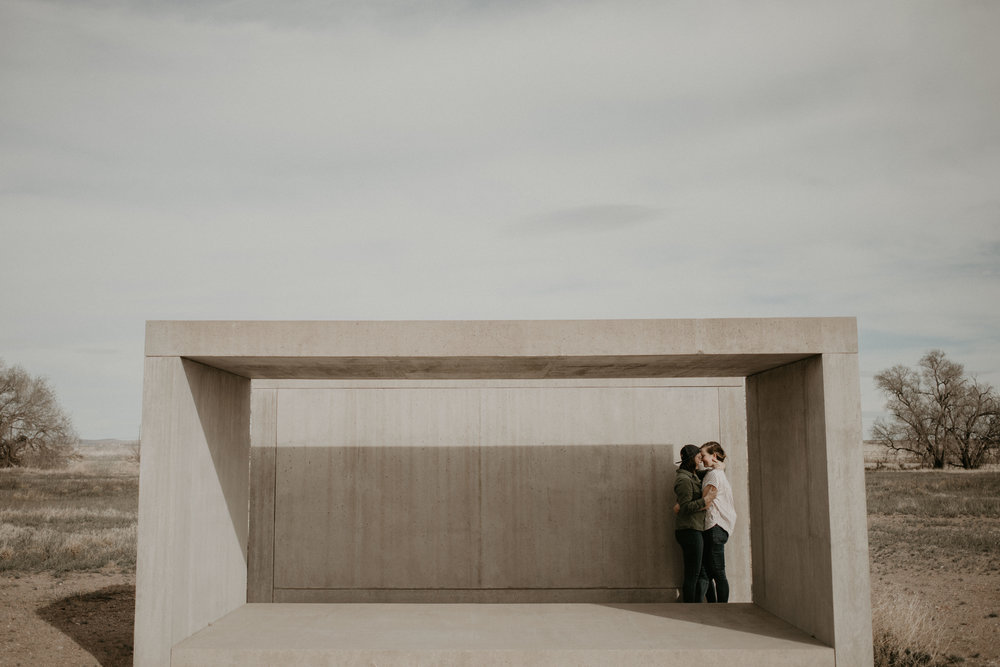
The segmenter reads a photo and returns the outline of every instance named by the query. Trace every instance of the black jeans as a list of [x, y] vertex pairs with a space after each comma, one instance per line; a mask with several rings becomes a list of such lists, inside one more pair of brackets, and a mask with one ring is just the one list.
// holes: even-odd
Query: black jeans
[[[708, 578], [714, 584], [715, 594], [715, 600], [709, 594], [709, 601], [723, 603], [728, 602], [729, 594], [729, 585], [726, 577], [724, 549], [725, 544], [728, 540], [729, 534], [720, 526], [716, 525], [700, 533], [703, 539], [703, 566]], [[711, 582], [708, 587], [711, 591]]]
[[701, 602], [704, 598], [708, 583], [708, 578], [703, 566], [704, 542], [702, 532], [694, 529], [675, 530], [675, 538], [682, 548], [684, 571], [682, 594], [683, 602], [688, 603]]

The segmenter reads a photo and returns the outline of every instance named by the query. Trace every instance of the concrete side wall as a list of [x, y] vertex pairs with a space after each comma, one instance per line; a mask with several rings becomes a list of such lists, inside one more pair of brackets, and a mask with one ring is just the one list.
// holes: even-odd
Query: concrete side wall
[[859, 388], [856, 354], [839, 354], [814, 357], [747, 378], [748, 447], [749, 451], [754, 602], [836, 649], [837, 665], [863, 665], [872, 663], [870, 608]]
[[135, 665], [168, 665], [172, 646], [246, 602], [250, 386], [249, 380], [178, 358], [147, 358], [145, 363], [139, 505], [135, 634]]
[[860, 384], [857, 355], [849, 354], [823, 354], [823, 373], [827, 444], [828, 474], [836, 493], [830, 497], [831, 545], [836, 650], [838, 666], [869, 665], [873, 662], [866, 496], [861, 425]]
[[[266, 601], [268, 570], [254, 567], [254, 562], [274, 562], [273, 601], [644, 601], [674, 599], [681, 572], [679, 549], [673, 538], [672, 488], [677, 452], [684, 443], [722, 440], [730, 454], [730, 476], [739, 505], [748, 498], [744, 393], [741, 387], [597, 386], [524, 387], [422, 382], [421, 386], [282, 388], [254, 390], [254, 462], [266, 468], [270, 432], [257, 432], [274, 408], [267, 392], [276, 392], [274, 496], [268, 501], [267, 471], [255, 471], [252, 526], [274, 521], [274, 542], [251, 540], [249, 591]], [[744, 504], [727, 552], [733, 601], [750, 601], [748, 510]]]
[[832, 568], [830, 550], [829, 490], [824, 436], [822, 362], [819, 356], [747, 378], [750, 473], [750, 489], [754, 512], [751, 520], [753, 543], [753, 592], [754, 602], [824, 642], [833, 646]]

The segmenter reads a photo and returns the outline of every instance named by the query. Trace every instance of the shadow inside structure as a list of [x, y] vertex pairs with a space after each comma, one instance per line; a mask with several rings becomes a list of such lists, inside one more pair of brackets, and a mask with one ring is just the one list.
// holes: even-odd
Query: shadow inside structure
[[68, 636], [81, 647], [93, 655], [102, 667], [132, 666], [135, 599], [135, 585], [117, 585], [90, 592], [74, 595], [55, 601], [35, 611], [39, 617]]
[[821, 646], [825, 644], [753, 603], [699, 604], [626, 604], [604, 603], [605, 607], [647, 615], [700, 626], [711, 626], [719, 629], [789, 641], [794, 643]]

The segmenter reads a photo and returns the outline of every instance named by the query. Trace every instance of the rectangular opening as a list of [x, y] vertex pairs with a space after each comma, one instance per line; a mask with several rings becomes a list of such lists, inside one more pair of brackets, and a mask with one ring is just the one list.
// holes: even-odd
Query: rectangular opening
[[[445, 658], [481, 664], [518, 656], [595, 665], [647, 661], [665, 665], [734, 658], [741, 664], [833, 664], [832, 644], [842, 665], [870, 664], [871, 652], [858, 389], [856, 323], [853, 318], [503, 322], [149, 322], [143, 413], [144, 472], [140, 500], [140, 588], [136, 632], [136, 664], [166, 664], [197, 664], [264, 664], [348, 656], [399, 665]], [[337, 515], [318, 480], [295, 489], [294, 476], [312, 467], [286, 455], [286, 482], [279, 482], [280, 449], [290, 447], [330, 461], [356, 454], [356, 476], [372, 479], [388, 468], [394, 487], [419, 475], [461, 489], [466, 477], [473, 511], [445, 512], [445, 526], [454, 516], [469, 517], [465, 549], [474, 552], [463, 575], [482, 588], [361, 588], [388, 571], [392, 587], [413, 580], [390, 562], [371, 572], [353, 571], [346, 587], [294, 589], [275, 586], [318, 573], [320, 586], [340, 585], [321, 564], [313, 573], [299, 572], [275, 548], [298, 549], [303, 538], [290, 533], [278, 493], [321, 507], [324, 522]], [[631, 494], [643, 510], [650, 501], [643, 475], [657, 476], [668, 449], [712, 438], [727, 444], [741, 527], [726, 549], [734, 600], [750, 600], [750, 527], [754, 528], [754, 554], [772, 563], [754, 566], [754, 604], [696, 605], [622, 603], [610, 593], [659, 591], [638, 557], [601, 554], [585, 536], [539, 529], [581, 509], [592, 517], [608, 499]], [[529, 562], [530, 588], [513, 588], [526, 566], [503, 567], [503, 539], [490, 548], [491, 523], [517, 525], [517, 503], [544, 520], [526, 527], [541, 560], [569, 560], [567, 542], [624, 578], [597, 578], [603, 587], [587, 588], [591, 572], [561, 572]], [[788, 525], [770, 504], [781, 502], [781, 470], [808, 474], [803, 487], [810, 519], [793, 527], [818, 570], [783, 579], [774, 554]], [[458, 590], [510, 592], [509, 604], [427, 604], [389, 605], [360, 602], [359, 592], [397, 595]], [[245, 397], [253, 404], [248, 504], [244, 429], [227, 429], [233, 449], [207, 463], [199, 449], [219, 418], [246, 420]], [[303, 411], [303, 422], [279, 426], [290, 390], [357, 390], [335, 410]], [[245, 384], [233, 389], [192, 397], [201, 382], [179, 382], [178, 366], [192, 359]], [[333, 524], [340, 548], [393, 523], [342, 512]], [[282, 604], [274, 601], [286, 591], [350, 591], [352, 604]], [[656, 620], [622, 647], [596, 630], [640, 617]], [[660, 393], [715, 391], [714, 403], [693, 405], [694, 411], [666, 409]], [[388, 506], [432, 534], [435, 504], [414, 513], [400, 512], [408, 493], [401, 488]], [[204, 585], [216, 572], [245, 574], [233, 564], [248, 556], [243, 592]], [[240, 543], [249, 503], [249, 546], [230, 557], [191, 561], [191, 543], [210, 555]], [[603, 600], [534, 604], [539, 593], [601, 591]], [[199, 523], [206, 501], [215, 516], [228, 514], [237, 539]], [[520, 617], [534, 619], [543, 636], [535, 647], [522, 642], [532, 629], [517, 630]], [[616, 481], [601, 494], [584, 494], [597, 469]], [[715, 417], [694, 418], [698, 431], [682, 435], [683, 417], [714, 406]], [[602, 515], [601, 522], [632, 522], [627, 502]], [[462, 399], [433, 403], [427, 382]], [[212, 494], [193, 496], [178, 480], [194, 479]], [[491, 493], [494, 468], [514, 487]], [[419, 388], [421, 398], [400, 402], [391, 392]], [[418, 533], [404, 549], [417, 554], [428, 542]], [[293, 378], [323, 378], [317, 386], [284, 385]], [[541, 502], [552, 508], [552, 518], [529, 510]], [[318, 423], [339, 411], [336, 430]], [[606, 532], [615, 541], [626, 535], [617, 524]], [[771, 383], [791, 365], [790, 383]], [[486, 588], [492, 572], [507, 588]], [[323, 438], [284, 438], [297, 430]], [[632, 393], [626, 401], [607, 400], [617, 392]], [[579, 456], [549, 457], [563, 447]], [[804, 430], [790, 416], [805, 411]], [[664, 426], [651, 435], [636, 424]], [[211, 609], [236, 609], [219, 620]], [[432, 566], [428, 586], [441, 585]], [[714, 423], [718, 433], [705, 434], [704, 423]], [[551, 623], [540, 621], [546, 610], [555, 612]], [[454, 642], [432, 639], [441, 630]], [[637, 541], [625, 553], [646, 549]], [[643, 588], [609, 588], [635, 582]], [[184, 575], [193, 566], [201, 578]]]
[[[647, 381], [630, 384], [626, 381], [549, 384], [545, 381], [376, 383], [353, 387], [327, 383], [267, 383], [254, 391], [274, 392], [270, 416], [254, 415], [255, 424], [270, 418], [268, 446], [274, 457], [253, 457], [268, 462], [274, 500], [251, 515], [251, 534], [271, 531], [271, 540], [251, 541], [251, 602], [432, 602], [660, 602], [677, 600], [682, 573], [680, 550], [673, 536], [673, 480], [679, 448], [690, 441], [727, 440], [732, 481], [741, 518], [726, 550], [734, 601], [750, 601], [748, 506], [742, 381]], [[273, 578], [270, 582], [253, 581], [255, 570]], [[271, 568], [253, 567], [264, 560]]]

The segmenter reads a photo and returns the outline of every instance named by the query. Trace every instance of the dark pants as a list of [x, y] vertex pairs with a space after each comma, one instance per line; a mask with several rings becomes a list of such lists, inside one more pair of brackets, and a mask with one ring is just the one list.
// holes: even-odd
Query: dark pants
[[675, 530], [675, 538], [682, 548], [684, 571], [682, 594], [683, 602], [688, 603], [701, 602], [704, 598], [708, 583], [708, 578], [703, 566], [704, 542], [702, 532], [694, 529]]
[[703, 544], [702, 560], [704, 569], [710, 582], [708, 589], [711, 594], [711, 583], [714, 583], [715, 596], [709, 595], [709, 602], [718, 602], [723, 603], [728, 602], [729, 594], [729, 585], [726, 577], [724, 549], [725, 544], [728, 540], [729, 534], [720, 526], [716, 525], [702, 532]]

